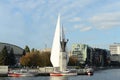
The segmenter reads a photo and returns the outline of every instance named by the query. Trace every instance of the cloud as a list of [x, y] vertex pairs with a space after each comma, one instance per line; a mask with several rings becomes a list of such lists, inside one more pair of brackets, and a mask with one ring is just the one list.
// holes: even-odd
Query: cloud
[[80, 24], [82, 25], [76, 25], [75, 24], [74, 29], [77, 29], [78, 31], [78, 29], [82, 32], [90, 31], [92, 28], [91, 26], [87, 26]]
[[104, 10], [102, 11], [106, 11], [104, 12], [109, 11], [115, 12], [113, 11], [119, 11], [120, 3], [120, 1], [116, 1], [118, 0], [114, 1], [110, 0], [112, 1], [106, 3], [105, 5], [100, 8]]
[[68, 20], [71, 22], [80, 22], [81, 20], [81, 18], [79, 17], [73, 17], [75, 18]]
[[84, 27], [81, 25], [74, 25], [74, 29], [78, 29]]
[[79, 30], [83, 32], [91, 30], [93, 28], [90, 26], [86, 27], [81, 28], [81, 30]]
[[92, 16], [89, 20], [96, 28], [101, 29], [110, 29], [111, 28], [120, 26], [120, 12], [112, 12], [110, 13], [102, 13], [98, 15]]
[[39, 6], [42, 2], [39, 1], [38, 3], [38, 0], [34, 1], [35, 0], [25, 0], [23, 1], [11, 1], [11, 5], [12, 5], [17, 8], [26, 13], [27, 12], [31, 12]]

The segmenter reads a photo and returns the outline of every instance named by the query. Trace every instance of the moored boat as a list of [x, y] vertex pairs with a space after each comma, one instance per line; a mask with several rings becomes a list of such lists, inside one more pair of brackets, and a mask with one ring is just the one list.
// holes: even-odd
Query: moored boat
[[30, 76], [36, 76], [40, 73], [36, 72], [32, 72], [19, 70], [20, 71], [12, 71], [8, 72], [8, 76], [11, 77], [24, 77], [27, 76], [25, 77]]
[[78, 74], [76, 73], [65, 73], [59, 72], [61, 73], [50, 73], [50, 76], [73, 76]]
[[54, 72], [50, 73], [50, 76], [73, 76], [77, 75], [77, 72], [65, 71], [61, 71], [63, 72]]
[[34, 74], [28, 73], [8, 73], [8, 76], [11, 77], [17, 77], [30, 76], [36, 76]]
[[88, 68], [86, 72], [87, 72], [87, 75], [93, 75], [94, 71], [93, 68]]

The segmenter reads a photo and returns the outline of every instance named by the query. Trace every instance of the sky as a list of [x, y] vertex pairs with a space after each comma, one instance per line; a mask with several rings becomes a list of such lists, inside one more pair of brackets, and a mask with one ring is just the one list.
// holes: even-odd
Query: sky
[[61, 23], [63, 26], [65, 30], [66, 38], [69, 38], [68, 47], [71, 48], [72, 44], [77, 43], [87, 44], [90, 46], [104, 48], [108, 48], [110, 44], [116, 43], [120, 43], [120, 35], [119, 37], [120, 29], [120, 0], [0, 0], [0, 42], [8, 43], [13, 44], [19, 46], [23, 48], [27, 45], [31, 48], [42, 49], [46, 47], [51, 49], [55, 29], [58, 15], [59, 13], [61, 16]]

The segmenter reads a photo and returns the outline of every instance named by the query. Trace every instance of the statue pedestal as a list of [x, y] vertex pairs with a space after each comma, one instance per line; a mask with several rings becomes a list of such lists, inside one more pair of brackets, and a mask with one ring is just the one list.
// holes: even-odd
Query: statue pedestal
[[68, 63], [67, 58], [67, 53], [65, 52], [60, 52], [60, 58], [59, 62], [60, 66], [60, 71], [66, 71], [67, 69], [67, 61]]

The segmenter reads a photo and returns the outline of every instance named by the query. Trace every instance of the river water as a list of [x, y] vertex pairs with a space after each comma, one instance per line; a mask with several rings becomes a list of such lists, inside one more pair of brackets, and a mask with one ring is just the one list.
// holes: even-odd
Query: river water
[[106, 70], [96, 71], [93, 76], [84, 75], [72, 76], [67, 76], [57, 77], [45, 76], [31, 77], [17, 77], [19, 78], [11, 77], [0, 77], [0, 80], [120, 80], [120, 69], [108, 69], [110, 70]]

